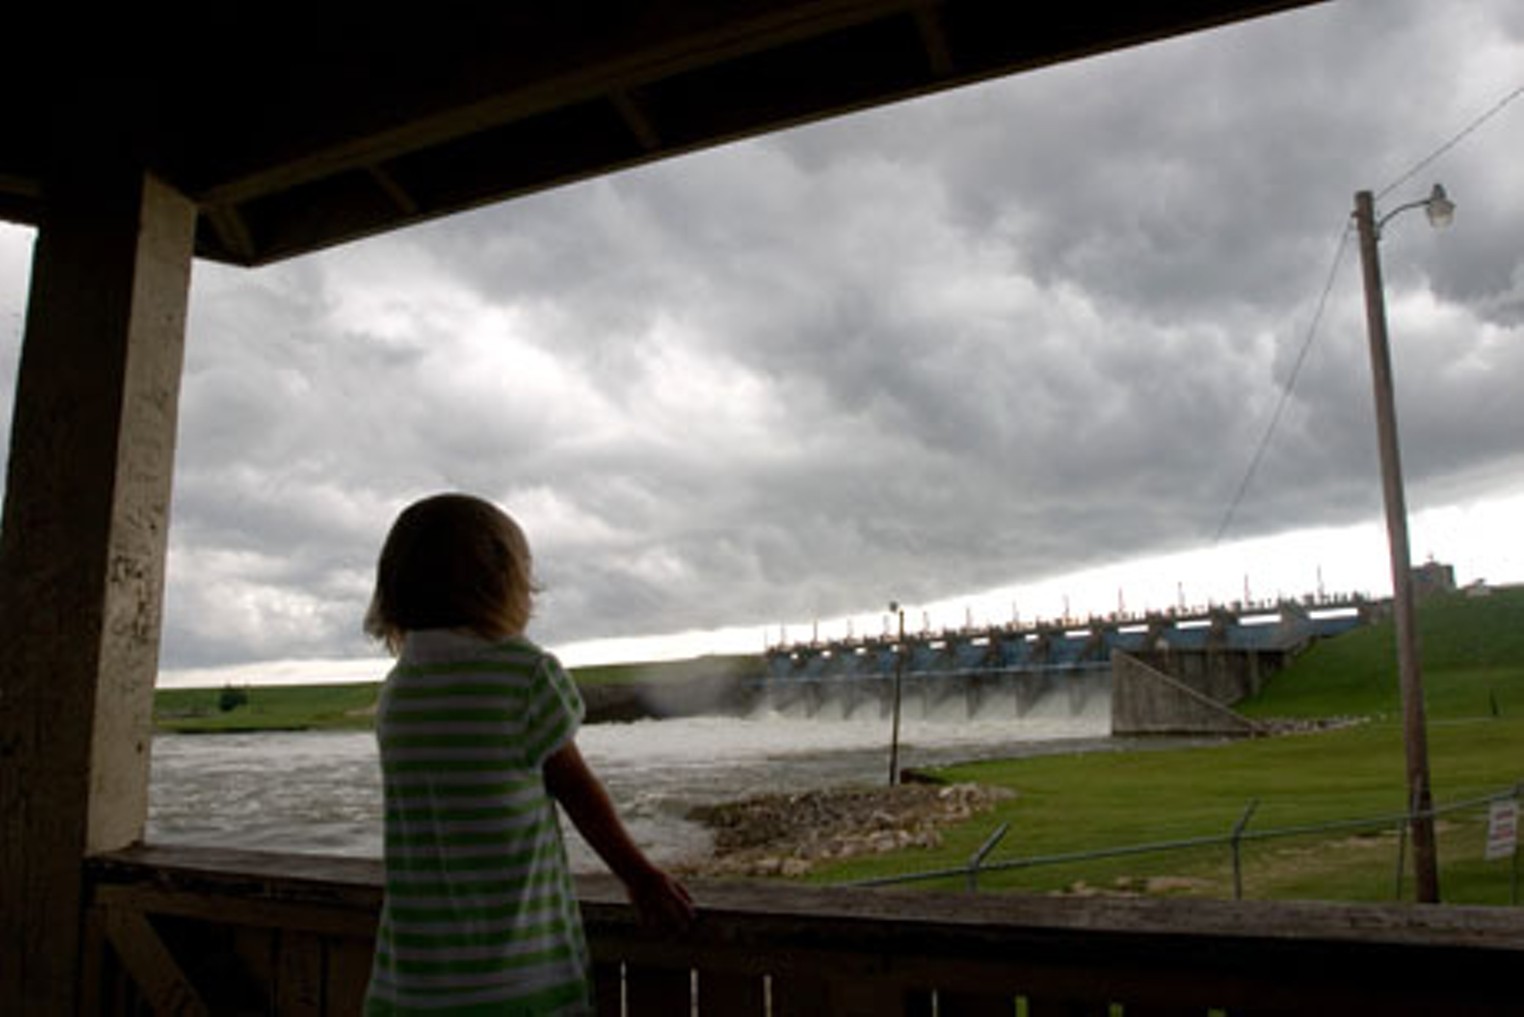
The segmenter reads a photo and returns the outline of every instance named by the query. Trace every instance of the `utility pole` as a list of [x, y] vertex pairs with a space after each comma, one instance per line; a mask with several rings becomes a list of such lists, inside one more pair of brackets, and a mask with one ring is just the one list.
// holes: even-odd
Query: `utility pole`
[[893, 601], [889, 605], [890, 612], [898, 612], [898, 636], [892, 697], [892, 728], [888, 783], [890, 787], [896, 786], [899, 780], [898, 771], [899, 737], [901, 712], [903, 663], [906, 654], [904, 620], [904, 607]]
[[[1363, 275], [1379, 449], [1393, 588], [1393, 608], [1398, 670], [1402, 702], [1407, 771], [1407, 789], [1417, 900], [1421, 903], [1436, 903], [1440, 900], [1427, 749], [1425, 707], [1413, 595], [1406, 507], [1396, 424], [1394, 390], [1387, 331], [1383, 285], [1378, 246], [1380, 224], [1375, 218], [1373, 196], [1368, 190], [1356, 193], [1354, 216], [1358, 229]], [[1443, 200], [1443, 191], [1436, 187], [1436, 195]], [[1416, 207], [1426, 201], [1402, 207]]]

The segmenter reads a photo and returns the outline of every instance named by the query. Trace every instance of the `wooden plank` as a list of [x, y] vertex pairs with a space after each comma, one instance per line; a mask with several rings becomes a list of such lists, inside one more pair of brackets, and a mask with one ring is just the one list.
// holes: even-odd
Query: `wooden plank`
[[698, 1012], [706, 1017], [764, 1017], [766, 1002], [764, 977], [755, 974], [700, 970], [698, 980]]
[[325, 939], [325, 1006], [328, 1013], [338, 1015], [361, 1013], [371, 973], [374, 950], [372, 941], [345, 937]]
[[103, 916], [100, 908], [92, 907], [87, 909], [85, 914], [81, 948], [79, 1014], [104, 1014], [108, 1012], [105, 1006], [104, 987], [108, 946], [103, 925]]
[[321, 1017], [324, 1011], [323, 976], [323, 947], [321, 938], [309, 932], [288, 931], [280, 934], [277, 942], [276, 979], [276, 1012], [286, 1017]]
[[[845, 930], [863, 927], [861, 923], [883, 922], [883, 929], [870, 929], [874, 944], [912, 953], [943, 949], [933, 936], [1016, 962], [1004, 949], [1009, 935], [1068, 933], [1081, 945], [1099, 936], [1187, 937], [1218, 949], [1239, 942], [1253, 950], [1266, 941], [1285, 944], [1312, 943], [1321, 952], [1333, 941], [1357, 945], [1472, 946], [1516, 952], [1524, 960], [1524, 912], [1506, 908], [1459, 907], [1415, 908], [1408, 904], [1336, 904], [1301, 901], [1228, 901], [1189, 899], [1050, 897], [1045, 895], [940, 893], [903, 889], [843, 889], [772, 882], [764, 883], [696, 883], [694, 888], [704, 920], [723, 923], [732, 917], [765, 934], [784, 936], [823, 924]], [[607, 876], [578, 879], [579, 897], [590, 929], [604, 920], [621, 927], [629, 926], [627, 901], [618, 883]]]
[[934, 990], [915, 988], [907, 991], [904, 998], [904, 1009], [905, 1017], [933, 1017], [939, 1012], [937, 1008], [936, 994]]
[[102, 926], [113, 949], [155, 1013], [185, 1017], [198, 1017], [210, 1013], [196, 990], [190, 983], [145, 916], [140, 913], [117, 908], [103, 908], [102, 913]]
[[[1031, 1013], [1107, 1013], [1113, 1000], [1134, 1011], [1206, 1013], [1208, 1006], [1253, 1013], [1293, 1012], [1309, 999], [1350, 1014], [1446, 1012], [1507, 1013], [1513, 1007], [1519, 964], [1524, 961], [1524, 916], [1508, 910], [1325, 905], [1313, 908], [1192, 902], [1105, 903], [813, 888], [694, 883], [700, 921], [687, 937], [657, 936], [641, 928], [618, 887], [589, 881], [581, 901], [596, 968], [601, 1013], [623, 1012], [622, 963], [637, 971], [634, 1005], [643, 1008], [686, 999], [681, 972], [697, 970], [700, 1012], [711, 1013], [734, 993], [737, 1012], [757, 1012], [756, 986], [771, 977], [774, 1013], [927, 1014], [926, 986], [950, 987], [945, 1010], [1010, 1013], [1009, 998], [1024, 993], [1035, 999]], [[283, 921], [351, 929], [346, 938], [368, 943], [366, 884], [340, 865], [338, 886], [302, 877], [283, 881], [267, 856], [257, 874], [240, 873], [226, 856], [208, 867], [186, 855], [167, 870], [119, 858], [101, 868], [96, 901], [151, 910], [163, 905], [225, 930], [250, 920], [268, 924], [233, 932], [233, 946], [252, 930], [268, 939]], [[161, 930], [190, 976], [202, 980], [208, 960], [163, 922]], [[226, 949], [227, 932], [205, 938], [209, 949]], [[1265, 919], [1266, 931], [1256, 935], [1248, 927], [1256, 917]], [[259, 986], [278, 980], [273, 960]], [[1305, 914], [1311, 929], [1295, 929], [1295, 917]]]
[[623, 964], [617, 961], [594, 962], [592, 970], [593, 990], [595, 1011], [598, 1017], [624, 1017]]
[[[1089, 999], [1042, 997], [1027, 997], [1027, 1017], [1111, 1017], [1111, 1001], [1101, 1001], [1093, 998]], [[1180, 1012], [1197, 1012], [1199, 1008], [1183, 1006], [1178, 1008]]]
[[938, 989], [937, 994], [937, 1014], [941, 1017], [1015, 1017], [1017, 1010], [1016, 996], [1009, 992], [985, 993], [967, 990], [950, 990]]
[[238, 926], [233, 929], [233, 951], [243, 968], [255, 983], [267, 989], [266, 1007], [273, 1005], [274, 995], [267, 991], [274, 985], [276, 966], [276, 934], [269, 929]]
[[831, 978], [828, 983], [829, 1001], [829, 1013], [843, 1017], [907, 1017], [910, 1001], [906, 988], [894, 979], [876, 978], [858, 971]]
[[671, 1014], [688, 1015], [692, 1006], [692, 972], [686, 968], [656, 968], [625, 964], [625, 983], [626, 1005], [631, 1017], [654, 1017]]
[[208, 847], [141, 844], [92, 857], [88, 864], [97, 883], [107, 885], [143, 884], [209, 890], [219, 888], [281, 899], [322, 899], [379, 907], [384, 867], [380, 858], [361, 858]]
[[329, 935], [368, 938], [373, 936], [376, 922], [373, 914], [318, 903], [281, 902], [223, 894], [208, 894], [191, 891], [162, 890], [149, 887], [100, 887], [95, 894], [96, 901], [104, 905], [155, 914], [170, 915], [231, 925], [252, 926], [275, 930], [290, 929]]
[[829, 986], [823, 976], [792, 973], [770, 976], [770, 1000], [772, 1017], [814, 1017], [818, 1015], [831, 1013]]

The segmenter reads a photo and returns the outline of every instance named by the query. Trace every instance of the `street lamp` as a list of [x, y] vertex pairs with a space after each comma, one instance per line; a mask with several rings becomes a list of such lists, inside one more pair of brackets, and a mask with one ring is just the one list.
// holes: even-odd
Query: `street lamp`
[[1409, 816], [1412, 841], [1417, 901], [1437, 904], [1439, 892], [1427, 750], [1425, 711], [1413, 595], [1406, 509], [1395, 416], [1395, 405], [1378, 243], [1381, 229], [1393, 216], [1410, 209], [1424, 207], [1431, 224], [1437, 228], [1449, 225], [1456, 207], [1437, 183], [1427, 198], [1400, 205], [1377, 220], [1371, 191], [1356, 192], [1354, 215], [1359, 234], [1383, 488], [1393, 587], [1393, 607], [1400, 688], [1403, 708]]
[[898, 614], [898, 631], [894, 679], [892, 697], [892, 727], [888, 785], [892, 787], [898, 783], [898, 761], [902, 690], [902, 675], [905, 652], [904, 607], [897, 602], [892, 600], [888, 606], [890, 612]]

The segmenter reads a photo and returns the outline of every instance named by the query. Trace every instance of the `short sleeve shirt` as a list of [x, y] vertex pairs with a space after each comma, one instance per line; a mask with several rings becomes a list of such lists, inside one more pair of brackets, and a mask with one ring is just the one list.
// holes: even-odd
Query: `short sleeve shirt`
[[376, 725], [383, 779], [385, 892], [366, 1013], [572, 1014], [590, 1012], [587, 951], [555, 806], [544, 785], [541, 764], [574, 736], [585, 711], [577, 688], [556, 659], [522, 637], [495, 642], [452, 630], [410, 632], [381, 693]]

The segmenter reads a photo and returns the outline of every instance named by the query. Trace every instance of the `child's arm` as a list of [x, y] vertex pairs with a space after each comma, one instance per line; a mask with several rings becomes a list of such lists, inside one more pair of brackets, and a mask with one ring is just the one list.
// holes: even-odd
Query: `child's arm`
[[654, 865], [631, 839], [603, 785], [587, 765], [574, 741], [570, 741], [547, 758], [542, 768], [547, 790], [563, 807], [580, 833], [624, 885], [642, 919], [666, 928], [682, 929], [688, 926], [694, 917], [694, 907], [687, 891], [681, 884]]

